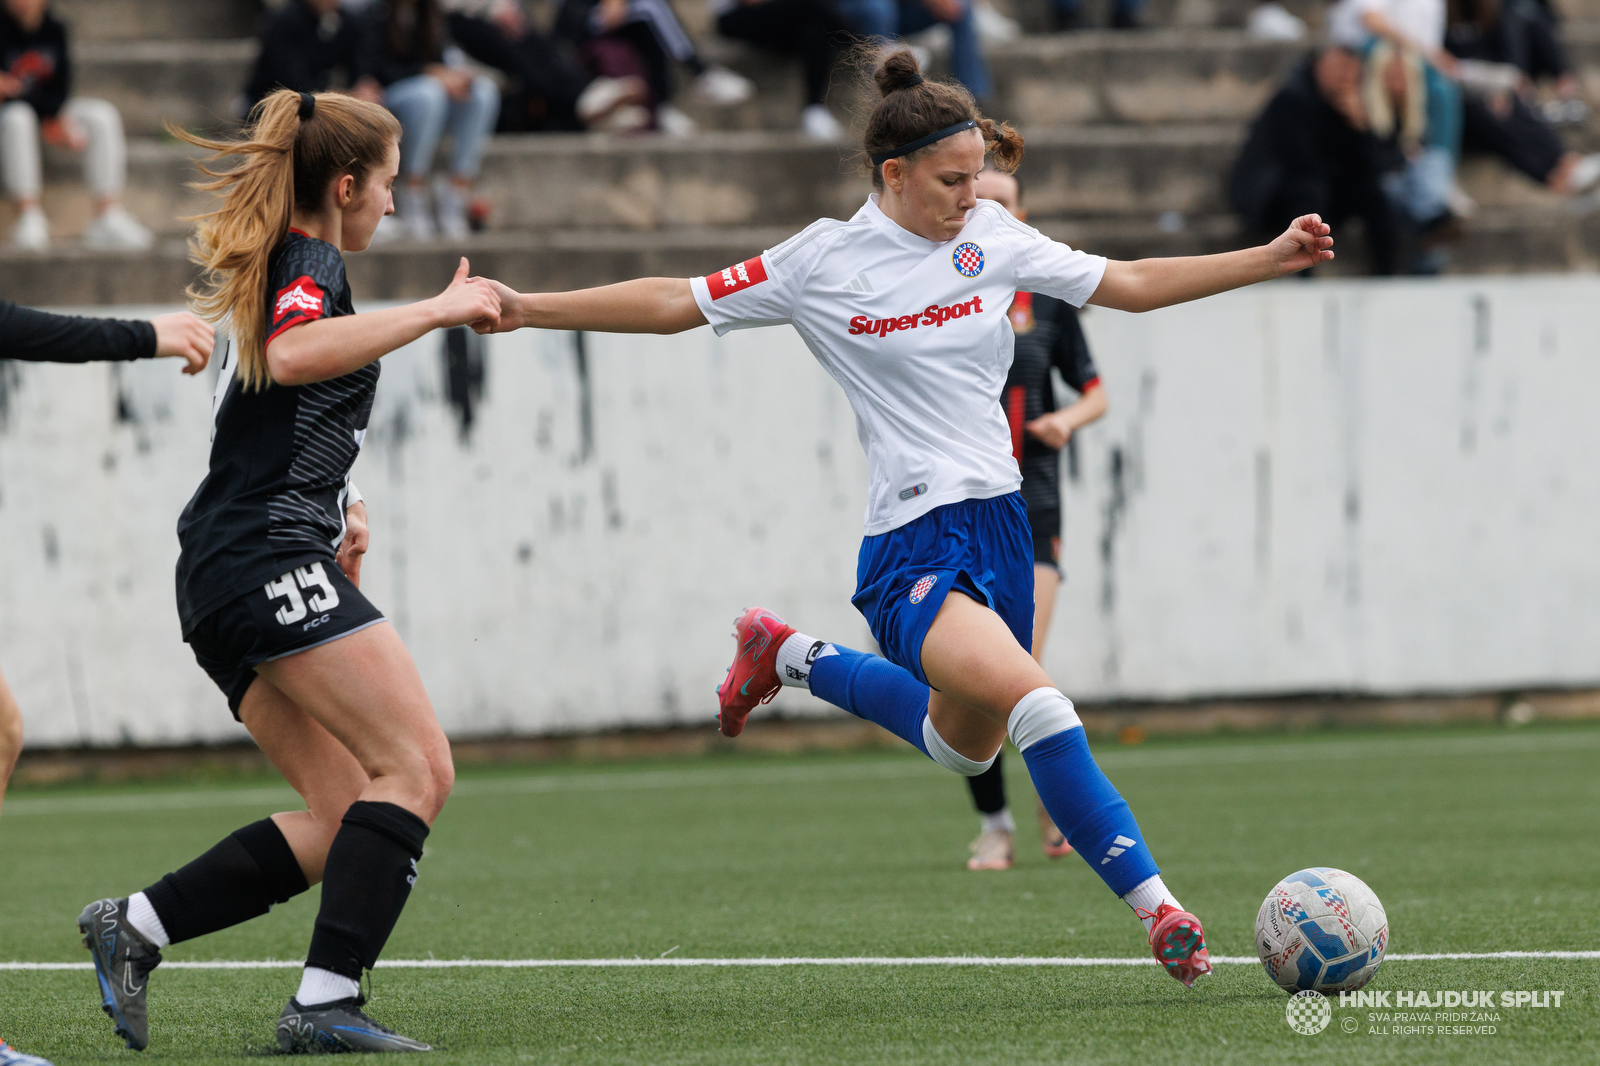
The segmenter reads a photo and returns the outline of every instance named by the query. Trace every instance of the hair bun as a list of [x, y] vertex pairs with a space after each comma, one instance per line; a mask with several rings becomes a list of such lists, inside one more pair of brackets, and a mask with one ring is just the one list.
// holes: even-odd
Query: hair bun
[[887, 96], [894, 92], [916, 86], [923, 83], [924, 79], [916, 56], [910, 49], [902, 47], [890, 53], [882, 59], [874, 73], [874, 81], [881, 95]]

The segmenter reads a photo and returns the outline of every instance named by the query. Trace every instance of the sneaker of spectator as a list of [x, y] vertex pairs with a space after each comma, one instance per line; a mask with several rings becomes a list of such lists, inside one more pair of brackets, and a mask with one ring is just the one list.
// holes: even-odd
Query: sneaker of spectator
[[656, 125], [660, 132], [669, 137], [688, 137], [699, 131], [698, 124], [684, 112], [672, 104], [662, 104], [657, 107], [655, 114]]
[[695, 97], [705, 103], [716, 106], [729, 107], [745, 103], [753, 97], [755, 90], [754, 82], [732, 71], [718, 66], [708, 66], [695, 80], [692, 87]]
[[824, 104], [818, 103], [806, 106], [801, 112], [800, 121], [801, 132], [808, 139], [823, 142], [837, 142], [843, 139], [846, 131]]
[[980, 40], [987, 44], [1004, 43], [1019, 39], [1022, 35], [1022, 28], [1017, 21], [1001, 13], [987, 0], [977, 0], [974, 7], [974, 17]]
[[[593, 79], [576, 100], [574, 109], [576, 116], [587, 128], [619, 129], [618, 112], [624, 113], [620, 121], [620, 129], [636, 129], [649, 123], [648, 109], [640, 106], [648, 101], [648, 87], [642, 79], [637, 77], [616, 78], [600, 76]], [[636, 121], [640, 112], [644, 115], [643, 123]]]
[[7, 195], [15, 202], [19, 216], [11, 242], [20, 249], [43, 250], [50, 244], [49, 226], [41, 208], [42, 184], [41, 141], [83, 154], [85, 179], [95, 203], [96, 217], [89, 230], [97, 247], [139, 251], [151, 247], [154, 236], [120, 207], [126, 172], [126, 143], [120, 112], [106, 101], [71, 96], [72, 73], [67, 28], [52, 14], [48, 0], [3, 0], [0, 4], [0, 166]]
[[1304, 21], [1287, 10], [1282, 4], [1270, 0], [1253, 9], [1247, 20], [1246, 29], [1251, 38], [1266, 41], [1295, 42], [1305, 40], [1309, 34], [1309, 28]]

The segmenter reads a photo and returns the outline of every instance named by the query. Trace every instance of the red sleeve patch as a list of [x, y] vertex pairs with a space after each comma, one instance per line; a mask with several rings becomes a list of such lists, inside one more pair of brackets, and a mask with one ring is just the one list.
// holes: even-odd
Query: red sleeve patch
[[719, 299], [768, 280], [762, 258], [758, 256], [726, 268], [719, 273], [706, 276], [705, 280], [712, 300]]
[[274, 299], [270, 332], [266, 340], [267, 344], [286, 329], [322, 317], [326, 299], [325, 291], [308, 275], [303, 275], [278, 291]]

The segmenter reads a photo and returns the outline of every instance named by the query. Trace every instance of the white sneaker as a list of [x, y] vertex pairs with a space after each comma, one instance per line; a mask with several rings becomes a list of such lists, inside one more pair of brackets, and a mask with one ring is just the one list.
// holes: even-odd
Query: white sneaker
[[1275, 1], [1258, 5], [1247, 18], [1247, 32], [1249, 36], [1258, 40], [1291, 42], [1304, 40], [1309, 32], [1306, 23]]
[[803, 110], [800, 117], [800, 127], [804, 136], [812, 140], [828, 142], [836, 142], [842, 139], [845, 133], [844, 129], [823, 104], [811, 104]]
[[91, 222], [84, 235], [83, 241], [87, 247], [105, 250], [142, 251], [151, 248], [155, 240], [152, 233], [119, 205], [112, 205]]
[[662, 104], [656, 110], [656, 121], [659, 131], [667, 136], [686, 137], [698, 132], [698, 126], [689, 116], [671, 104]]
[[967, 864], [968, 870], [1004, 870], [1013, 867], [1015, 858], [1014, 833], [1004, 829], [984, 830], [969, 846], [972, 855]]
[[20, 249], [34, 251], [42, 251], [48, 248], [50, 242], [48, 222], [40, 207], [34, 206], [23, 211], [16, 223], [11, 236], [11, 246]]
[[467, 239], [470, 234], [470, 226], [468, 216], [468, 202], [459, 187], [449, 180], [441, 177], [435, 180], [433, 188], [434, 202], [439, 234], [448, 240], [459, 241]]
[[1580, 195], [1589, 191], [1600, 181], [1600, 154], [1590, 154], [1582, 157], [1572, 169], [1569, 179], [1569, 191], [1571, 195]]
[[395, 187], [393, 193], [396, 208], [395, 215], [403, 225], [403, 234], [413, 240], [426, 241], [434, 239], [436, 231], [433, 219], [429, 210], [427, 190], [415, 187], [408, 182], [402, 182]]
[[651, 114], [649, 108], [636, 104], [626, 104], [615, 108], [603, 117], [597, 120], [590, 126], [591, 130], [605, 132], [631, 132], [640, 130], [650, 126]]
[[717, 106], [732, 106], [744, 103], [753, 97], [756, 88], [750, 80], [724, 67], [710, 66], [694, 80], [693, 90], [697, 98], [703, 102]]
[[584, 90], [576, 102], [575, 111], [578, 118], [586, 125], [593, 125], [602, 121], [622, 105], [636, 103], [645, 98], [647, 92], [641, 79], [634, 77], [620, 78], [596, 77]]
[[988, 0], [978, 0], [974, 9], [974, 21], [980, 40], [985, 44], [1010, 42], [1021, 37], [1022, 31], [1019, 23], [996, 10]]

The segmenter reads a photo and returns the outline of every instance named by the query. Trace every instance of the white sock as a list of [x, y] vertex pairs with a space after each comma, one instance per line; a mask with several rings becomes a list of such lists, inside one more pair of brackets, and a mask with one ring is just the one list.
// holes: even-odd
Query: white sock
[[781, 683], [786, 686], [809, 688], [810, 671], [813, 663], [819, 658], [839, 654], [832, 644], [814, 638], [796, 631], [788, 637], [778, 651], [776, 667]]
[[1182, 910], [1181, 904], [1172, 896], [1158, 874], [1145, 880], [1121, 897], [1139, 915], [1148, 936], [1154, 924], [1154, 917], [1145, 917], [1141, 912], [1152, 914], [1164, 903], [1170, 903]]
[[983, 831], [1003, 830], [1014, 834], [1016, 830], [1014, 818], [1008, 808], [1004, 808], [1000, 811], [990, 814], [980, 812], [982, 827]]
[[299, 989], [294, 998], [303, 1007], [316, 1006], [354, 997], [359, 994], [359, 981], [327, 970], [306, 966], [304, 970]]
[[159, 949], [169, 946], [170, 939], [158, 915], [146, 895], [141, 891], [130, 896], [128, 900], [128, 922], [138, 932]]

